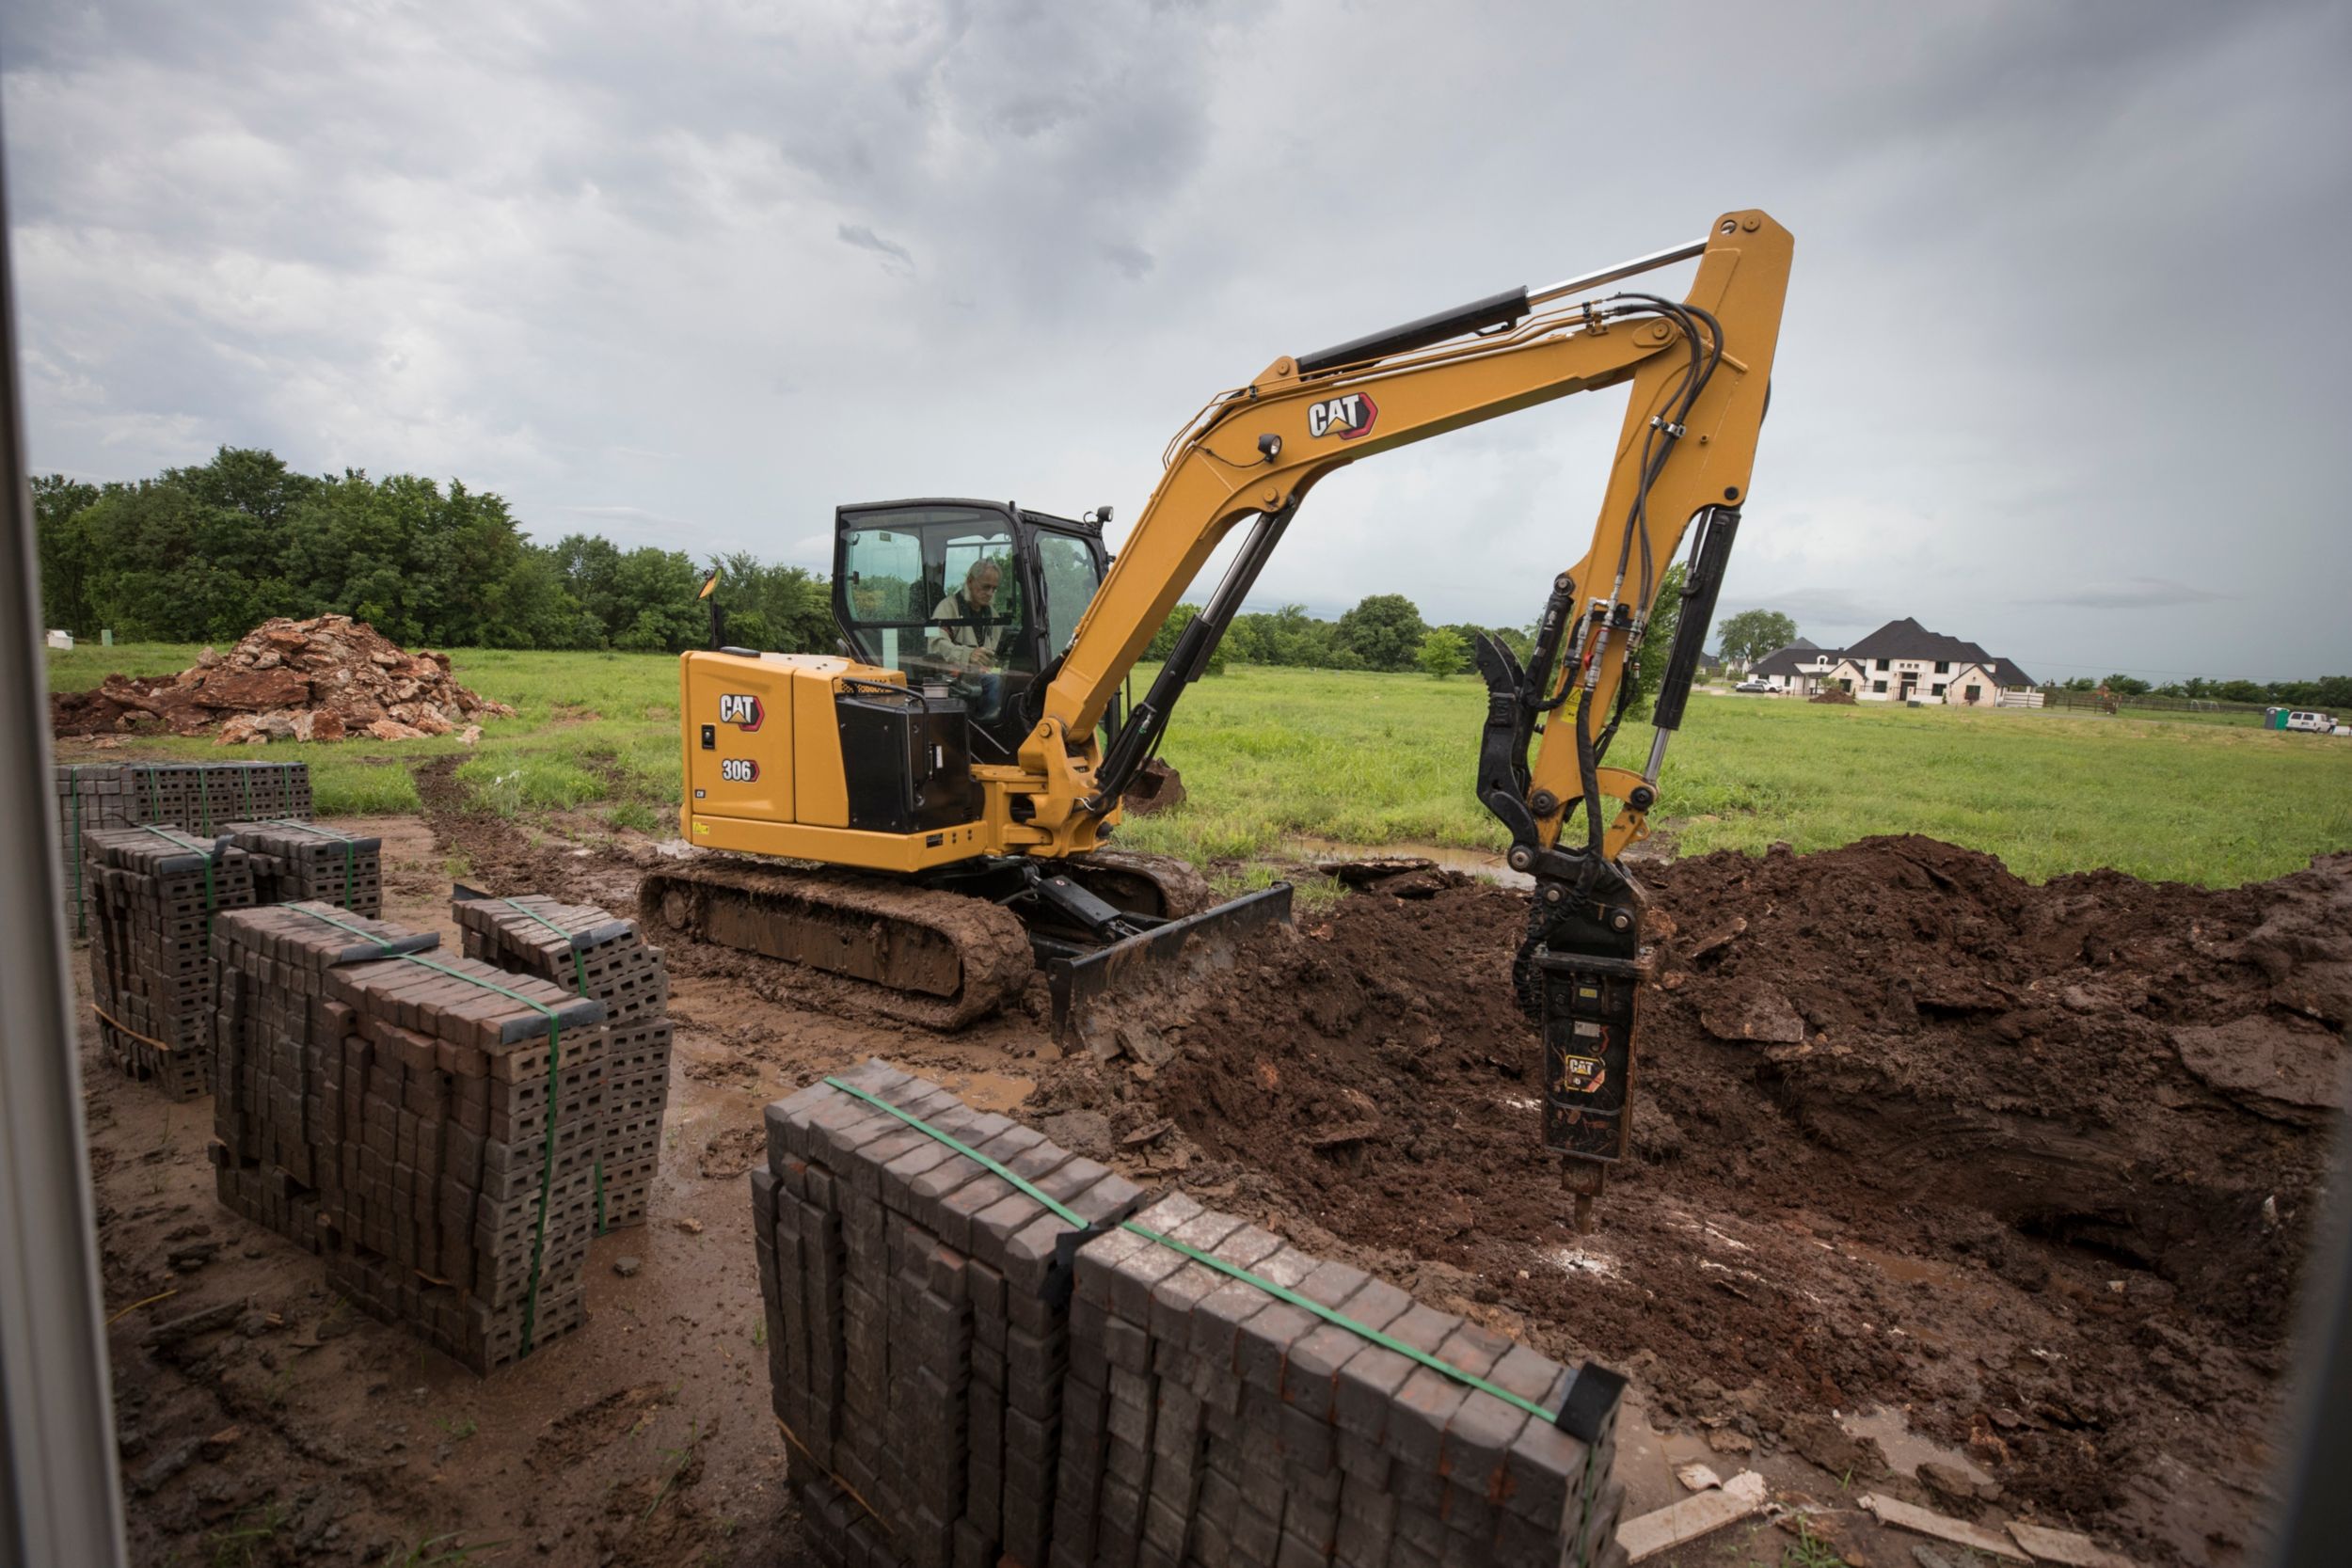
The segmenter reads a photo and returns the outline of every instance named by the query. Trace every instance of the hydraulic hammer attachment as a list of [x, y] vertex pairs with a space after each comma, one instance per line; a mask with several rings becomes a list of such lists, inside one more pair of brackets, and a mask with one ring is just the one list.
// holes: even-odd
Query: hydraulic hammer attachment
[[1640, 944], [1643, 891], [1615, 864], [1592, 865], [1580, 851], [1544, 851], [1533, 857], [1538, 885], [1514, 975], [1520, 1006], [1541, 1029], [1544, 1078], [1542, 1107], [1544, 1143], [1563, 1154], [1563, 1184], [1575, 1196], [1578, 1227], [1586, 1226], [1593, 1199], [1602, 1191], [1607, 1167], [1629, 1151], [1634, 1072], [1634, 1045], [1640, 989], [1651, 971], [1650, 953]]

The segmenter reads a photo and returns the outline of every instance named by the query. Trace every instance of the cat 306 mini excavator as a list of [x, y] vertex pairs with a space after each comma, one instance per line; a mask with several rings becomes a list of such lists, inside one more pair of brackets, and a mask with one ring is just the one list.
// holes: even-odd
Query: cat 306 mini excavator
[[[1539, 289], [1518, 289], [1305, 356], [1279, 357], [1247, 385], [1218, 395], [1169, 443], [1164, 474], [1113, 564], [1096, 515], [1079, 522], [989, 501], [929, 499], [847, 506], [837, 512], [833, 597], [843, 657], [722, 647], [683, 655], [684, 838], [700, 851], [646, 879], [642, 911], [655, 930], [738, 947], [803, 966], [805, 984], [849, 989], [897, 1016], [950, 1028], [998, 1006], [1045, 963], [1059, 1030], [1080, 1032], [1091, 1003], [1201, 944], [1289, 915], [1290, 888], [1280, 885], [1211, 909], [1202, 880], [1180, 864], [1107, 848], [1122, 799], [1315, 482], [1344, 464], [1573, 393], [1629, 384], [1629, 403], [1591, 547], [1552, 579], [1525, 664], [1493, 639], [1474, 650], [1490, 695], [1474, 767], [1478, 796], [1509, 831], [1508, 864], [1534, 879], [1534, 904], [1514, 969], [1518, 999], [1544, 1034], [1544, 1141], [1562, 1151], [1581, 1212], [1627, 1145], [1644, 897], [1618, 855], [1645, 832], [1748, 489], [1790, 266], [1792, 237], [1760, 211], [1724, 214], [1703, 239]], [[1641, 769], [1604, 765], [1663, 575], [1687, 533], [1694, 534], [1677, 632], [1655, 707], [1656, 739]], [[1249, 529], [1222, 581], [1137, 702], [1120, 700], [1130, 672], [1219, 541], [1245, 522]], [[1600, 289], [1692, 258], [1699, 263], [1685, 299]]]

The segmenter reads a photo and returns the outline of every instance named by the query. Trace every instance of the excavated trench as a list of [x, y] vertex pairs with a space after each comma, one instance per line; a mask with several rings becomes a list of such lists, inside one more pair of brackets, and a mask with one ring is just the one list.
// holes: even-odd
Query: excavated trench
[[2264, 1429], [2332, 1121], [2343, 1101], [2344, 1028], [2352, 990], [2352, 855], [2265, 886], [2217, 892], [2096, 874], [2027, 886], [1988, 856], [1904, 837], [1809, 856], [1704, 856], [1650, 872], [1659, 974], [1644, 1000], [1634, 1157], [1614, 1172], [1590, 1235], [1572, 1231], [1556, 1165], [1537, 1148], [1535, 1036], [1511, 1005], [1507, 970], [1525, 895], [1438, 872], [1383, 882], [1249, 951], [1217, 985], [1158, 999], [1132, 1034], [1146, 1060], [1072, 1066], [1042, 1107], [1095, 1109], [1121, 1137], [1168, 1119], [1182, 1138], [1165, 1162], [1189, 1187], [1263, 1201], [1406, 1274], [1451, 1283], [1548, 1350], [1632, 1365], [1672, 1415], [1770, 1443], [1831, 1411], [1883, 1402], [1989, 1468], [2017, 1499], [2147, 1538], [2153, 1557], [2177, 1557], [2178, 1466], [2218, 1477], [2242, 1524], [2259, 1512]]

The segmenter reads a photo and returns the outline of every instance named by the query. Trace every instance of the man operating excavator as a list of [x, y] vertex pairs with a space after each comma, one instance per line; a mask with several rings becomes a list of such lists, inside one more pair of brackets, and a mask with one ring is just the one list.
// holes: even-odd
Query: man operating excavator
[[927, 645], [932, 657], [955, 673], [951, 684], [961, 694], [976, 700], [977, 720], [993, 722], [1002, 705], [1005, 675], [999, 666], [999, 647], [1005, 632], [1004, 623], [993, 616], [993, 608], [1002, 578], [1002, 568], [993, 561], [983, 557], [970, 565], [961, 588], [946, 595], [933, 608]]

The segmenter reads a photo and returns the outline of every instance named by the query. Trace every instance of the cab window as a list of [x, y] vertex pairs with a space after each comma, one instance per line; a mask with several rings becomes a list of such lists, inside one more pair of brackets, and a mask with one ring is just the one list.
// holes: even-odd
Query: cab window
[[1040, 529], [1035, 534], [1041, 601], [1038, 618], [1046, 632], [1046, 657], [1055, 657], [1066, 652], [1101, 580], [1096, 553], [1089, 541]]
[[[845, 514], [840, 552], [841, 591], [848, 626], [860, 658], [903, 673], [911, 685], [946, 690], [971, 704], [976, 718], [990, 722], [1035, 678], [1037, 672], [1012, 527], [1002, 513], [964, 507], [934, 506]], [[966, 590], [981, 566], [994, 567], [994, 593], [985, 597]]]

